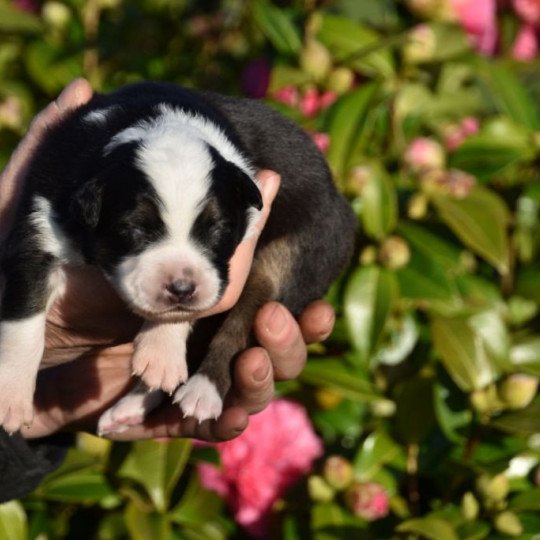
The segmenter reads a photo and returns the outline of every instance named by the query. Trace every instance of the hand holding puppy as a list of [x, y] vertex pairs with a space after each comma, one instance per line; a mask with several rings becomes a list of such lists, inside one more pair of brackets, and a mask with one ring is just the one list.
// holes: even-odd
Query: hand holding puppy
[[[140, 320], [128, 311], [99, 273], [73, 271], [68, 275], [67, 294], [50, 311], [47, 325], [45, 362], [49, 365], [79, 357], [76, 361], [42, 371], [38, 380], [34, 421], [23, 433], [27, 437], [43, 436], [63, 428], [94, 429], [98, 415], [127, 390], [130, 383], [130, 360], [132, 349], [130, 341], [140, 325]], [[247, 425], [247, 415], [263, 408], [272, 397], [274, 378], [288, 378], [296, 376], [303, 366], [306, 354], [304, 341], [323, 339], [330, 332], [333, 322], [333, 314], [330, 306], [317, 301], [305, 310], [298, 325], [287, 310], [273, 301], [261, 309], [255, 321], [255, 332], [262, 347], [246, 350], [236, 362], [234, 386], [228, 398], [224, 412], [217, 422], [199, 424], [193, 419], [181, 420], [176, 406], [164, 407], [150, 416], [145, 423], [115, 437], [125, 439], [160, 436], [193, 436], [210, 439], [225, 439], [237, 435]], [[86, 103], [93, 94], [86, 80], [78, 80], [71, 84], [54, 103], [50, 105], [39, 115], [0, 178], [0, 241], [4, 238], [13, 216], [21, 186], [18, 180], [47, 126], [55, 123], [67, 110]], [[253, 236], [240, 245], [232, 259], [231, 270], [231, 283], [222, 299], [208, 314], [229, 309], [236, 302], [245, 282], [257, 240]], [[257, 228], [262, 229], [279, 182], [276, 174], [266, 171], [259, 174], [265, 209]]]

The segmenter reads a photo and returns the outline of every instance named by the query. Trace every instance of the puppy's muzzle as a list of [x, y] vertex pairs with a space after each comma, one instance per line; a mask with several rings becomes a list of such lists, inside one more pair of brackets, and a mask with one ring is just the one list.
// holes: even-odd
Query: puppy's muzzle
[[166, 285], [165, 288], [169, 294], [170, 299], [180, 304], [191, 304], [194, 300], [197, 288], [197, 284], [191, 279], [187, 278], [188, 279], [178, 279]]

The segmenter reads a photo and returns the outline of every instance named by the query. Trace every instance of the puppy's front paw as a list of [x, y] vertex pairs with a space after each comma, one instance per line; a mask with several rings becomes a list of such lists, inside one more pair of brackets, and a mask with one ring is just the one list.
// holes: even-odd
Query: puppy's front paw
[[16, 384], [4, 385], [0, 383], [0, 425], [10, 434], [17, 432], [24, 426], [31, 426], [33, 419], [33, 392], [25, 388], [18, 389]]
[[160, 354], [159, 350], [146, 350], [135, 352], [132, 361], [133, 374], [139, 376], [146, 385], [151, 389], [160, 389], [170, 395], [179, 385], [186, 381], [188, 374], [187, 365], [184, 358], [172, 357], [165, 354]]
[[99, 436], [115, 433], [121, 433], [133, 426], [142, 424], [147, 413], [158, 405], [162, 399], [162, 393], [158, 391], [128, 394], [102, 414], [98, 422], [97, 432]]
[[184, 417], [193, 417], [197, 419], [199, 423], [209, 419], [217, 419], [221, 414], [223, 407], [223, 402], [214, 383], [205, 375], [201, 374], [196, 374], [188, 380], [186, 384], [179, 388], [175, 393], [174, 402], [179, 404], [184, 414]]

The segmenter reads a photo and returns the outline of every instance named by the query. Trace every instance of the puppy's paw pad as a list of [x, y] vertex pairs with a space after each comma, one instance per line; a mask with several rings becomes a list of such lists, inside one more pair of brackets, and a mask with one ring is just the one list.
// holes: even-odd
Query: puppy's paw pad
[[175, 394], [174, 402], [179, 404], [183, 412], [185, 417], [193, 417], [197, 419], [199, 423], [209, 419], [217, 419], [221, 414], [223, 407], [223, 402], [214, 383], [205, 375], [200, 374], [196, 374], [188, 380], [186, 384], [179, 388]]

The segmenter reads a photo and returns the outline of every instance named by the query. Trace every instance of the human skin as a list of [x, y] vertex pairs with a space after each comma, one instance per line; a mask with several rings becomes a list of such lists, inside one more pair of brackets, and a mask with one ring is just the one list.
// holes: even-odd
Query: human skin
[[[130, 361], [133, 350], [133, 341], [142, 321], [129, 311], [97, 269], [82, 267], [68, 269], [66, 292], [51, 308], [47, 316], [46, 348], [41, 371], [37, 382], [33, 423], [21, 431], [26, 438], [43, 437], [59, 431], [82, 430], [94, 432], [100, 414], [125, 394], [133, 382]], [[324, 340], [333, 328], [334, 312], [328, 304], [319, 300], [307, 306], [297, 321], [284, 306], [276, 302], [269, 302], [260, 309], [255, 319], [253, 329], [259, 345], [243, 351], [234, 364], [232, 389], [226, 398], [224, 410], [219, 419], [198, 424], [194, 418], [182, 419], [178, 405], [164, 405], [149, 415], [145, 422], [120, 434], [108, 434], [108, 439], [131, 440], [143, 438], [188, 436], [211, 441], [234, 438], [246, 428], [249, 416], [263, 409], [274, 396], [274, 381], [295, 378], [301, 371], [307, 358], [306, 343]], [[37, 116], [0, 176], [0, 246], [8, 234], [23, 186], [24, 174], [33, 152], [48, 128], [61, 119], [68, 111], [89, 101], [93, 91], [85, 79], [76, 79]], [[228, 310], [236, 303], [248, 276], [258, 236], [254, 234], [239, 245], [231, 261], [230, 284], [217, 305], [196, 317], [207, 316]], [[257, 227], [259, 233], [263, 228], [270, 211], [272, 202], [279, 188], [279, 176], [271, 171], [260, 171], [258, 175], [264, 204]]]

